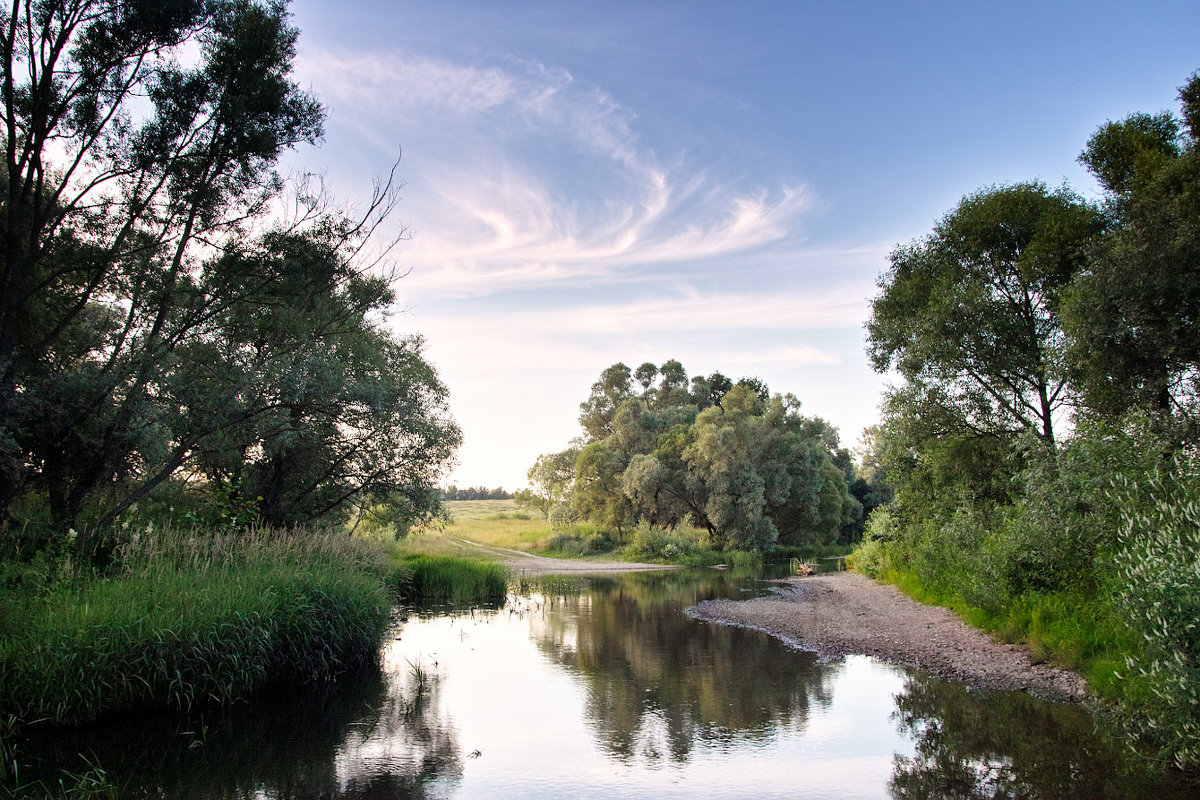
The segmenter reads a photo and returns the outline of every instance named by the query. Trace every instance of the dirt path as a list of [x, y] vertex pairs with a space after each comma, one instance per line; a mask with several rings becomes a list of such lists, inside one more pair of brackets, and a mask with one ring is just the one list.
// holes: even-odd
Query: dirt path
[[1033, 664], [1024, 649], [1000, 643], [968, 625], [947, 609], [919, 604], [891, 586], [880, 584], [855, 573], [842, 572], [783, 581], [776, 596], [740, 601], [720, 600], [705, 602], [687, 611], [698, 619], [760, 629], [800, 647], [833, 657], [850, 654], [863, 654], [989, 688], [1022, 690], [1039, 697], [1061, 701], [1079, 701], [1086, 695], [1085, 683], [1078, 674], [1043, 664]]
[[447, 536], [447, 540], [466, 550], [482, 551], [499, 557], [504, 564], [519, 575], [526, 576], [588, 573], [592, 574], [677, 569], [673, 566], [630, 562], [594, 561], [556, 558], [541, 556], [522, 551], [484, 545], [465, 539]]

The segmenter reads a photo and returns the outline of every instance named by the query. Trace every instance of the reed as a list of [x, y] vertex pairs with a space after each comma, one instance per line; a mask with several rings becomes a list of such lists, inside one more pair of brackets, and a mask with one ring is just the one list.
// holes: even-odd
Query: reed
[[478, 604], [496, 606], [502, 605], [507, 595], [509, 571], [501, 564], [453, 557], [422, 554], [407, 554], [395, 553], [392, 558], [394, 570], [392, 582], [402, 600], [417, 603], [446, 602], [457, 604]]
[[387, 625], [390, 605], [384, 582], [387, 566], [381, 549], [329, 534], [268, 531], [213, 535], [168, 530], [131, 536], [120, 550], [115, 575], [60, 583], [41, 593], [9, 599], [7, 619], [0, 633], [0, 715], [11, 715], [23, 722], [81, 723], [111, 712], [144, 707], [186, 708], [206, 702], [228, 703], [248, 696], [273, 681], [316, 681], [374, 658]]

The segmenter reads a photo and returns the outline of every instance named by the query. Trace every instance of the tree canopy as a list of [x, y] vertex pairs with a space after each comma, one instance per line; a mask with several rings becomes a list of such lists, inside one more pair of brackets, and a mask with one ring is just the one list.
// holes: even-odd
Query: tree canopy
[[891, 269], [883, 275], [868, 325], [870, 357], [879, 372], [895, 367], [907, 382], [905, 405], [936, 408], [947, 424], [981, 435], [1033, 432], [1051, 447], [1055, 441], [1055, 418], [1069, 399], [1064, 353], [1066, 345], [1060, 319], [1063, 293], [1083, 267], [1087, 247], [1104, 227], [1101, 215], [1067, 190], [1051, 191], [1037, 182], [988, 189], [968, 196], [924, 238], [891, 253]]
[[724, 549], [770, 550], [777, 543], [828, 543], [852, 533], [859, 518], [859, 503], [849, 494], [849, 455], [839, 447], [836, 431], [823, 420], [801, 416], [798, 401], [790, 395], [771, 395], [765, 384], [751, 377], [734, 382], [719, 372], [690, 379], [680, 361], [670, 360], [659, 366], [646, 362], [633, 371], [620, 362], [604, 370], [581, 407], [580, 421], [585, 433], [577, 447], [540, 457], [529, 473], [530, 483], [524, 501], [548, 511], [552, 506], [569, 506], [573, 514], [612, 530], [619, 538], [627, 528], [642, 523], [669, 528], [685, 522], [707, 530], [713, 544]]
[[0, 521], [43, 506], [56, 526], [105, 523], [170, 480], [205, 486], [253, 504], [261, 521], [282, 523], [345, 510], [368, 495], [427, 505], [428, 490], [457, 445], [459, 432], [446, 411], [446, 390], [423, 357], [420, 337], [397, 338], [382, 323], [393, 297], [389, 276], [361, 256], [368, 239], [395, 202], [391, 181], [377, 186], [365, 213], [351, 219], [306, 181], [285, 181], [274, 168], [283, 151], [321, 138], [323, 107], [290, 78], [298, 39], [283, 2], [246, 0], [60, 0], [14, 3], [0, 22], [0, 45], [5, 55], [0, 140], [4, 150], [0, 331]]
[[1196, 415], [1200, 375], [1200, 204], [1200, 74], [1194, 74], [1180, 92], [1184, 116], [1134, 114], [1121, 121], [1107, 123], [1094, 134], [1080, 158], [1108, 191], [1106, 210], [1113, 221], [1112, 233], [1098, 241], [1088, 267], [1076, 282], [1065, 317], [1073, 342], [1071, 356], [1075, 379], [1089, 406], [1109, 416], [1140, 407], [1190, 418]]

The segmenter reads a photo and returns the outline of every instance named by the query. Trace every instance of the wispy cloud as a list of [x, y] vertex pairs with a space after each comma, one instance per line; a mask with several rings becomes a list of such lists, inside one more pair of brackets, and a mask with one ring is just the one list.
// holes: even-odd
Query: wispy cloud
[[629, 280], [648, 267], [749, 252], [795, 235], [800, 220], [814, 205], [811, 191], [799, 182], [748, 186], [689, 164], [679, 153], [663, 156], [644, 144], [635, 131], [637, 115], [598, 87], [584, 85], [567, 71], [527, 61], [512, 61], [499, 66], [462, 65], [420, 55], [316, 53], [303, 60], [303, 77], [313, 81], [341, 119], [361, 120], [361, 133], [386, 148], [401, 128], [421, 141], [407, 192], [413, 202], [404, 207], [414, 235], [400, 257], [413, 269], [408, 287], [446, 296], [478, 296], [499, 290], [560, 284], [574, 280], [605, 281]]

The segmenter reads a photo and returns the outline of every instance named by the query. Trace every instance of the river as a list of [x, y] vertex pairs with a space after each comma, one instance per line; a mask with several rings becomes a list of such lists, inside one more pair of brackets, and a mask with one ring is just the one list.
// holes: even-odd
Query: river
[[756, 577], [706, 570], [538, 580], [516, 588], [501, 610], [428, 609], [408, 611], [383, 649], [379, 669], [349, 677], [319, 691], [278, 693], [227, 710], [131, 718], [36, 738], [27, 754], [45, 769], [64, 768], [78, 776], [99, 767], [122, 797], [216, 798], [691, 798], [1192, 798], [1187, 787], [1151, 774], [1110, 735], [1108, 723], [1078, 707], [1037, 701], [1021, 693], [983, 692], [861, 657], [826, 662], [758, 632], [693, 620], [682, 609], [709, 598], [752, 596], [770, 589]]

